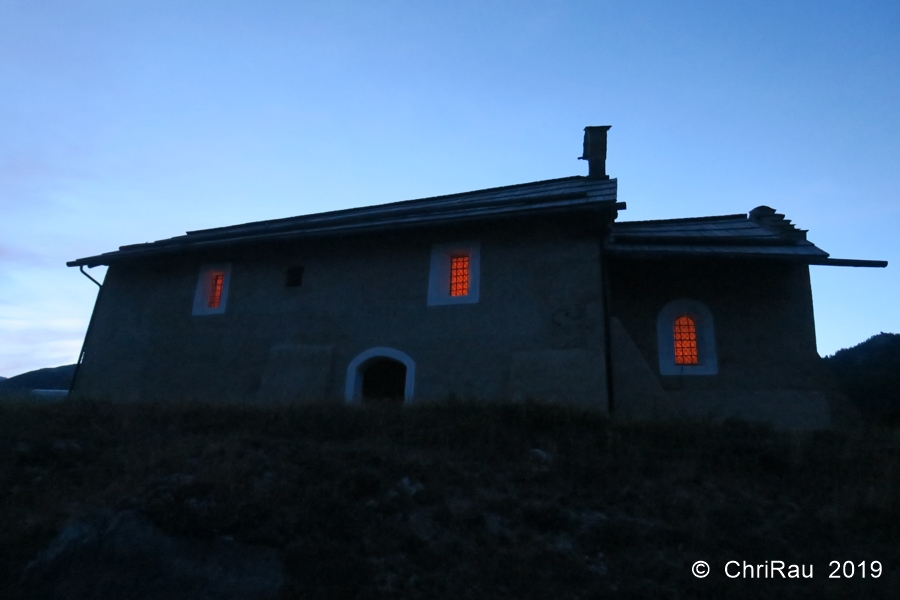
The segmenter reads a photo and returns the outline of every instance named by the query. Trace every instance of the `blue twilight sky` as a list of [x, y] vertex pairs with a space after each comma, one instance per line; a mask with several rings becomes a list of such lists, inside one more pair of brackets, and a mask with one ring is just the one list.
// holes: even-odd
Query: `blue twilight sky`
[[833, 257], [889, 259], [888, 269], [812, 268], [819, 352], [827, 355], [881, 331], [900, 332], [900, 238], [900, 4], [895, 1], [501, 1], [284, 1], [0, 0], [0, 376], [75, 362], [98, 288], [64, 261], [198, 229], [587, 173], [580, 155], [583, 126], [611, 124], [608, 171], [619, 180], [620, 199], [628, 203], [625, 220], [731, 214], [765, 204], [782, 211]]

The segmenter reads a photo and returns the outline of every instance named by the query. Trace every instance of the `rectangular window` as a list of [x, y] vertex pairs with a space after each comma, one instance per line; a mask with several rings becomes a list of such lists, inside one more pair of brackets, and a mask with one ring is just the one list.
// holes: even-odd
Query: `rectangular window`
[[469, 255], [464, 255], [460, 256], [451, 256], [450, 283], [450, 297], [467, 296], [469, 292]]
[[434, 244], [431, 249], [431, 255], [427, 297], [427, 305], [432, 306], [479, 303], [480, 294], [480, 243], [476, 239], [446, 243]]
[[299, 287], [302, 285], [304, 270], [304, 266], [296, 266], [288, 268], [285, 283], [286, 287]]
[[231, 263], [215, 263], [201, 266], [194, 298], [192, 315], [212, 315], [225, 313], [228, 300], [231, 275]]
[[210, 291], [208, 301], [208, 308], [213, 309], [219, 308], [221, 304], [224, 281], [224, 273], [219, 272], [211, 273], [210, 286]]

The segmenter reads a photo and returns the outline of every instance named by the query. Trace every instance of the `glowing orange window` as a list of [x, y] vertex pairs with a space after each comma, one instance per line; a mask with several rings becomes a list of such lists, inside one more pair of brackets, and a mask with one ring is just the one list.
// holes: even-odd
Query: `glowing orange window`
[[450, 297], [467, 296], [469, 292], [469, 255], [463, 255], [461, 256], [455, 256], [451, 257], [450, 281]]
[[678, 365], [699, 365], [696, 326], [694, 320], [687, 316], [681, 316], [675, 320], [674, 327], [674, 341], [675, 363]]
[[208, 301], [208, 308], [219, 308], [221, 303], [224, 281], [224, 273], [211, 273], [210, 290]]

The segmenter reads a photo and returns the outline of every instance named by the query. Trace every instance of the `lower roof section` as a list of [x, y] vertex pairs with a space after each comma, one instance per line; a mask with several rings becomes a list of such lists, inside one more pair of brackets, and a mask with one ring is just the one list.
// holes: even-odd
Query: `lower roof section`
[[806, 239], [806, 231], [798, 228], [781, 214], [766, 206], [760, 206], [745, 214], [736, 214], [708, 217], [614, 223], [606, 247], [614, 255], [639, 258], [713, 257], [720, 258], [753, 258], [790, 260], [819, 265], [866, 267], [887, 267], [887, 261], [844, 259], [835, 259]]

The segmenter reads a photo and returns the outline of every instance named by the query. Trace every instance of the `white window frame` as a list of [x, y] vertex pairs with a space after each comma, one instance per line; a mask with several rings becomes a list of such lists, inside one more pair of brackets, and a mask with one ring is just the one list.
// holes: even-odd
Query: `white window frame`
[[[217, 263], [204, 265], [200, 269], [193, 305], [192, 315], [206, 315], [223, 314], [226, 310], [231, 274], [231, 263]], [[212, 276], [216, 273], [223, 273], [224, 275], [221, 299], [218, 307], [212, 308], [208, 307], [209, 295], [211, 290]]]
[[[427, 306], [466, 304], [478, 303], [480, 294], [480, 241], [470, 241], [436, 244], [432, 246], [427, 299]], [[451, 257], [465, 255], [469, 257], [469, 287], [468, 294], [464, 296], [450, 296], [451, 267]]]
[[[713, 320], [711, 311], [701, 302], [684, 298], [669, 301], [659, 313], [657, 325], [659, 367], [661, 375], [717, 375], [718, 369]], [[688, 316], [694, 321], [697, 337], [698, 365], [680, 365], [675, 362], [674, 341], [674, 321], [681, 316]]]

